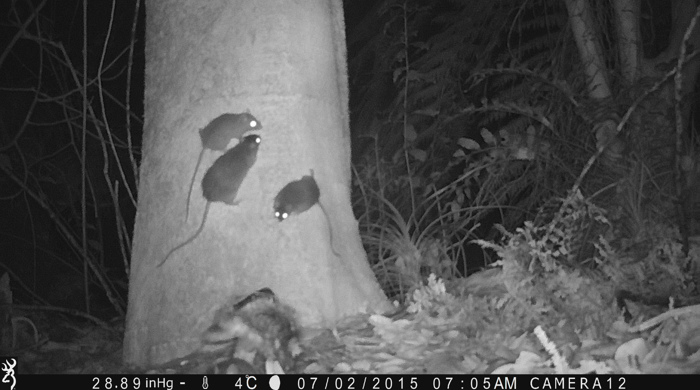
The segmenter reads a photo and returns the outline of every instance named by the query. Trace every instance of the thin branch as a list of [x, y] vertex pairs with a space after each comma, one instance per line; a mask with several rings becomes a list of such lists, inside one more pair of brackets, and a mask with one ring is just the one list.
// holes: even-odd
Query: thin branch
[[26, 32], [26, 29], [28, 26], [37, 16], [46, 3], [46, 0], [43, 0], [34, 10], [34, 12], [30, 15], [17, 32], [8, 43], [5, 49], [0, 56], [0, 68], [16, 43]]

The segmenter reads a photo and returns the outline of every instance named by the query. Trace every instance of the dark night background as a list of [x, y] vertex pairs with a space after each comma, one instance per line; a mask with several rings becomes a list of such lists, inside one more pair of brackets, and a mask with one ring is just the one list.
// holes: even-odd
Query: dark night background
[[[584, 119], [624, 111], [640, 88], [652, 85], [647, 79], [632, 87], [620, 81], [614, 54], [607, 57], [616, 98], [599, 106], [586, 97], [585, 82], [563, 1], [362, 1], [345, 1], [354, 178], [353, 199], [363, 238], [377, 236], [374, 225], [391, 225], [392, 217], [360, 188], [359, 183], [394, 206], [411, 233], [426, 232], [420, 240], [413, 233], [398, 245], [366, 248], [373, 266], [415, 247], [426, 260], [418, 269], [422, 278], [431, 272], [446, 278], [462, 278], [496, 259], [468, 241], [477, 238], [495, 240], [501, 236], [493, 225], [498, 222], [511, 231], [536, 216], [548, 199], [564, 196], [595, 149], [595, 139]], [[76, 0], [48, 1], [2, 1], [0, 32], [0, 202], [0, 273], [10, 272], [14, 303], [75, 309], [104, 320], [121, 317], [126, 307], [129, 253], [135, 210], [134, 163], [139, 164], [143, 120], [144, 4], [131, 1], [89, 1], [87, 13], [87, 95], [83, 97], [79, 86], [83, 81], [83, 3]], [[665, 0], [642, 1], [644, 57], [651, 58], [665, 50], [671, 23]], [[505, 162], [489, 151], [509, 144], [497, 135], [499, 128], [523, 135], [531, 127], [548, 152], [531, 159]], [[600, 1], [594, 1], [605, 50], [615, 49], [611, 11]], [[408, 289], [395, 276], [377, 274], [389, 297], [399, 297]], [[479, 110], [484, 98], [531, 109], [532, 118], [515, 110]], [[592, 193], [608, 185], [600, 169], [583, 185]], [[582, 105], [573, 108], [557, 87], [563, 85]], [[545, 129], [535, 115], [551, 117], [558, 132]], [[84, 204], [81, 200], [83, 146], [87, 185]], [[90, 258], [97, 270], [87, 270], [84, 259]], [[497, 141], [489, 141], [482, 128], [496, 135]], [[89, 103], [87, 117], [82, 110], [84, 97]], [[602, 207], [613, 201], [602, 196]], [[512, 68], [512, 73], [493, 71]], [[95, 78], [101, 70], [100, 84]]]

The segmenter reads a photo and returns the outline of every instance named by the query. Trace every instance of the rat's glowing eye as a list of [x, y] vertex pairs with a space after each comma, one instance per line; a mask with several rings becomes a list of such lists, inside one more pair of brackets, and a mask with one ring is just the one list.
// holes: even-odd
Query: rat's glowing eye
[[286, 212], [282, 212], [278, 210], [276, 211], [275, 212], [275, 217], [280, 221], [282, 221], [289, 217], [290, 214]]
[[249, 123], [249, 127], [253, 129], [257, 127], [257, 121], [255, 120], [251, 120]]

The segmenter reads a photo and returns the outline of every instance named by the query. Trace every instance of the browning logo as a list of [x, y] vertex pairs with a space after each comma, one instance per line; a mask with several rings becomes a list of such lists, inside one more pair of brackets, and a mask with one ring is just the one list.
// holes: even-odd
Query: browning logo
[[[5, 362], [0, 365], [0, 369], [5, 373], [2, 379], [2, 383], [10, 383], [10, 390], [14, 390], [16, 385], [16, 381], [14, 368], [16, 365], [16, 359], [12, 358], [8, 358], [10, 359], [5, 359]], [[5, 387], [3, 385], [3, 390]]]

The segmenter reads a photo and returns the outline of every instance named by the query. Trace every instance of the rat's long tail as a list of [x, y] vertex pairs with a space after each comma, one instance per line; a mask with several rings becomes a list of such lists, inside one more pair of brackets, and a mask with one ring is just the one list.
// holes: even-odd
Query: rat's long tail
[[202, 160], [205, 150], [203, 147], [198, 158], [189, 188], [188, 197], [187, 195], [186, 212], [186, 217], [185, 221], [189, 220], [188, 219], [189, 213], [189, 208], [191, 197], [191, 195], [196, 175], [199, 166]]
[[156, 267], [161, 267], [174, 252], [180, 249], [194, 240], [200, 234], [203, 229], [209, 210], [210, 204], [212, 203], [208, 201], [205, 207], [204, 215], [200, 226], [196, 232], [188, 239], [184, 242], [171, 249], [165, 257]]

